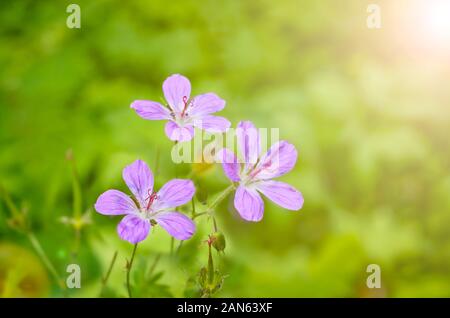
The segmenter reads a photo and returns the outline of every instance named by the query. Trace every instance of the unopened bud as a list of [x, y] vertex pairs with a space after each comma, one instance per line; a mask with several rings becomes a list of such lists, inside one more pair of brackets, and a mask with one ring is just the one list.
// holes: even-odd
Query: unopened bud
[[217, 232], [211, 235], [212, 245], [218, 252], [224, 251], [226, 244], [225, 236], [221, 232]]

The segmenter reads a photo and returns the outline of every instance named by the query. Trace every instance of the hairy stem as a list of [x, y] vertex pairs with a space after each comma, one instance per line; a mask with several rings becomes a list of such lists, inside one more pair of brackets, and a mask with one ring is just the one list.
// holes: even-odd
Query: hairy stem
[[211, 244], [209, 244], [208, 247], [208, 282], [209, 284], [213, 284], [214, 280], [214, 268], [212, 255], [211, 248]]
[[55, 268], [49, 259], [42, 247], [42, 246], [36, 236], [30, 231], [27, 234], [27, 236], [34, 249], [38, 255], [41, 260], [47, 268], [61, 289], [65, 290], [65, 286], [62, 279], [61, 278], [58, 274]]
[[72, 150], [69, 150], [66, 155], [67, 159], [69, 162], [71, 167], [72, 177], [72, 189], [73, 211], [73, 215], [74, 219], [78, 220], [81, 216], [82, 212], [82, 193], [79, 176], [74, 156]]
[[7, 207], [11, 213], [13, 218], [16, 217], [16, 218], [20, 218], [22, 215], [22, 214], [13, 201], [10, 196], [8, 192], [0, 184], [0, 198], [3, 199]]
[[212, 216], [213, 224], [213, 226], [214, 232], [218, 232], [218, 228], [216, 220], [214, 216]]
[[195, 205], [194, 196], [191, 201], [192, 207], [192, 217], [190, 218], [195, 219], [196, 215], [196, 209]]
[[193, 220], [201, 216], [208, 214], [208, 211], [203, 211], [203, 212], [196, 214], [193, 218], [192, 216], [192, 220]]
[[77, 228], [75, 228], [74, 231], [75, 238], [73, 246], [72, 254], [72, 258], [74, 262], [75, 262], [78, 256], [81, 242], [81, 229]]
[[0, 184], [0, 199], [3, 199], [5, 203], [13, 218], [20, 221], [19, 229], [16, 229], [20, 232], [26, 235], [36, 253], [56, 282], [59, 287], [65, 292], [66, 288], [63, 279], [59, 275], [54, 266], [48, 257], [39, 241], [28, 225], [25, 213], [18, 208], [9, 195], [9, 194]]
[[227, 197], [230, 192], [232, 192], [235, 187], [233, 184], [231, 185], [221, 192], [211, 204], [208, 208], [207, 211], [209, 211], [213, 209], [223, 200]]
[[176, 251], [176, 255], [178, 255], [180, 251], [184, 241], [180, 241]]
[[198, 217], [203, 215], [210, 214], [211, 210], [215, 208], [218, 204], [226, 198], [230, 192], [232, 192], [235, 188], [236, 187], [232, 184], [229, 186], [220, 193], [219, 194], [216, 198], [206, 209], [206, 210], [195, 215], [192, 219], [194, 219]]
[[102, 280], [102, 284], [100, 293], [100, 297], [102, 297], [104, 293], [104, 291], [106, 287], [107, 282], [109, 278], [115, 263], [118, 253], [119, 252], [115, 251], [105, 276], [104, 276]]
[[175, 241], [174, 237], [171, 237], [170, 246], [170, 255], [173, 255]]
[[72, 150], [70, 148], [66, 154], [66, 158], [70, 165], [72, 176], [72, 198], [73, 204], [72, 219], [72, 223], [75, 237], [71, 254], [72, 256], [72, 261], [75, 262], [78, 256], [81, 242], [81, 229], [83, 225], [83, 219], [82, 213], [83, 199], [81, 185], [75, 158]]
[[157, 254], [157, 256], [156, 256], [154, 261], [148, 272], [147, 277], [151, 278], [150, 277], [152, 276], [155, 269], [161, 257], [161, 254]]
[[130, 283], [130, 274], [134, 259], [136, 252], [136, 248], [137, 250], [138, 243], [136, 243], [133, 249], [131, 258], [129, 262], [127, 262], [127, 266], [126, 279], [127, 290], [129, 298], [132, 298], [132, 295]]

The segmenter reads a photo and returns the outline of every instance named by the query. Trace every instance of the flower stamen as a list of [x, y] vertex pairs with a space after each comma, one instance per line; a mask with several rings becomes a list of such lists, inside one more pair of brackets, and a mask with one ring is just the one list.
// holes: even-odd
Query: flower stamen
[[150, 189], [148, 192], [149, 195], [146, 200], [148, 200], [147, 206], [146, 209], [148, 211], [153, 203], [157, 198], [157, 193], [153, 192], [154, 193], [150, 193]]
[[181, 117], [184, 117], [185, 115], [186, 109], [187, 111], [188, 105], [189, 105], [187, 96], [183, 96], [183, 99], [184, 107], [181, 114]]
[[269, 168], [271, 166], [272, 162], [273, 161], [269, 160], [261, 166], [257, 168], [253, 169], [255, 170], [250, 171], [249, 175], [250, 179], [252, 179], [263, 170]]

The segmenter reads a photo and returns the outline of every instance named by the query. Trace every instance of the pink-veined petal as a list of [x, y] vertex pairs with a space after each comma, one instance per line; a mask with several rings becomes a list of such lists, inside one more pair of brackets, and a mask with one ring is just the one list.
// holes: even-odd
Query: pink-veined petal
[[225, 107], [226, 102], [214, 93], [205, 93], [207, 94], [198, 95], [192, 99], [192, 106], [189, 111], [189, 115], [193, 117], [198, 116], [202, 116], [217, 112], [221, 110]]
[[133, 214], [128, 214], [130, 215], [125, 216], [118, 225], [117, 230], [118, 234], [120, 238], [129, 242], [135, 244], [143, 240], [148, 236], [149, 232], [151, 226], [149, 220], [143, 219], [138, 216]]
[[131, 213], [137, 210], [137, 208], [133, 200], [123, 192], [116, 190], [108, 190], [100, 195], [97, 200], [94, 207], [97, 212], [104, 215], [121, 215]]
[[188, 141], [192, 139], [194, 135], [194, 127], [192, 126], [187, 126], [181, 127], [173, 121], [169, 121], [165, 126], [165, 132], [167, 136], [170, 140], [175, 141], [181, 142]]
[[240, 164], [237, 159], [236, 155], [230, 150], [226, 148], [222, 148], [217, 154], [216, 157], [216, 161], [223, 164], [222, 165], [225, 174], [228, 178], [229, 179], [234, 182], [240, 181], [240, 177], [239, 175], [241, 167]]
[[254, 178], [262, 180], [271, 179], [285, 174], [291, 170], [295, 165], [297, 158], [297, 151], [295, 147], [291, 144], [285, 141], [279, 141], [271, 147], [267, 153], [263, 155], [255, 170], [257, 172]]
[[283, 208], [296, 211], [302, 208], [304, 201], [302, 194], [293, 187], [286, 183], [272, 180], [264, 181], [258, 183], [256, 187], [263, 194], [269, 199]]
[[176, 207], [185, 204], [191, 200], [195, 192], [195, 188], [194, 184], [191, 180], [185, 179], [173, 179], [165, 184], [157, 193], [157, 198], [153, 206], [156, 211], [163, 209]]
[[141, 207], [145, 205], [147, 198], [151, 195], [153, 188], [154, 181], [152, 172], [148, 166], [144, 161], [140, 160], [136, 160], [131, 164], [125, 167], [122, 174], [124, 180], [130, 190], [138, 201]]
[[256, 222], [261, 220], [263, 216], [264, 209], [264, 205], [263, 201], [261, 197], [256, 190], [247, 188], [241, 185], [237, 189], [234, 200], [234, 205], [236, 209], [240, 215], [244, 220]]
[[157, 215], [156, 218], [157, 223], [167, 231], [170, 235], [179, 240], [186, 240], [192, 237], [196, 229], [195, 223], [189, 218], [185, 215], [177, 212], [164, 212]]
[[152, 101], [141, 100], [137, 100], [132, 103], [130, 107], [134, 109], [139, 116], [145, 119], [150, 120], [164, 120], [171, 119], [170, 110], [159, 103]]
[[165, 98], [169, 105], [174, 111], [178, 113], [182, 111], [184, 107], [190, 96], [191, 90], [191, 84], [187, 78], [179, 74], [175, 74], [170, 76], [164, 81], [163, 86], [163, 91]]
[[206, 115], [206, 116], [199, 118], [197, 118], [194, 122], [194, 126], [201, 129], [205, 130], [208, 132], [215, 133], [226, 132], [229, 128], [231, 124], [226, 118], [220, 116]]
[[254, 126], [252, 122], [248, 121], [241, 121], [238, 125], [236, 131], [237, 140], [239, 149], [243, 157], [247, 167], [254, 165], [257, 161], [259, 156], [260, 150], [260, 141], [258, 129]]

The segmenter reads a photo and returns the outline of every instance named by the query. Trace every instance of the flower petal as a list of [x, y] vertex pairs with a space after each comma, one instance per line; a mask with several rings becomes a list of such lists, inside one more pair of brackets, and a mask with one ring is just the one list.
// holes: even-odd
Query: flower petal
[[153, 209], [157, 211], [163, 209], [175, 207], [185, 204], [191, 200], [195, 192], [195, 188], [194, 184], [191, 180], [183, 179], [173, 179], [165, 184], [157, 193], [157, 199], [153, 205]]
[[174, 74], [169, 77], [164, 81], [163, 86], [163, 92], [166, 100], [172, 109], [176, 112], [181, 112], [183, 109], [186, 101], [189, 99], [191, 90], [191, 84], [187, 78], [179, 74]]
[[239, 148], [247, 167], [251, 166], [257, 162], [259, 156], [260, 150], [260, 144], [259, 133], [257, 129], [252, 122], [248, 121], [241, 121], [238, 125], [236, 131], [237, 139]]
[[239, 175], [241, 167], [240, 164], [237, 159], [236, 155], [230, 150], [226, 148], [222, 148], [217, 154], [216, 157], [216, 161], [223, 164], [222, 165], [225, 174], [231, 181], [235, 182], [240, 181], [240, 177]]
[[270, 200], [284, 208], [291, 210], [298, 210], [302, 208], [304, 201], [302, 194], [293, 187], [286, 183], [278, 181], [270, 180], [257, 183], [257, 189], [270, 199]]
[[194, 126], [212, 133], [224, 132], [228, 130], [231, 124], [227, 119], [223, 117], [210, 115], [206, 115], [206, 116], [199, 118], [194, 121]]
[[226, 102], [214, 93], [205, 93], [207, 94], [198, 95], [192, 99], [192, 106], [189, 111], [189, 115], [194, 117], [197, 116], [202, 116], [217, 112], [221, 110], [225, 107]]
[[137, 100], [132, 103], [130, 107], [134, 109], [139, 116], [145, 119], [150, 120], [162, 120], [171, 118], [170, 110], [159, 103], [152, 101], [141, 100]]
[[153, 179], [153, 175], [149, 167], [143, 160], [137, 160], [130, 165], [125, 167], [122, 174], [124, 180], [130, 190], [136, 198], [141, 206], [144, 206], [147, 199], [150, 196], [153, 189], [154, 180]]
[[234, 205], [236, 209], [244, 220], [256, 222], [261, 220], [263, 216], [264, 209], [264, 205], [263, 201], [261, 197], [256, 190], [247, 188], [241, 185], [237, 189], [234, 200]]
[[131, 213], [137, 209], [137, 208], [133, 200], [123, 192], [116, 190], [108, 190], [99, 196], [94, 206], [96, 211], [101, 214], [106, 215], [121, 215]]
[[192, 126], [186, 126], [182, 127], [178, 126], [179, 125], [174, 122], [170, 121], [165, 125], [165, 132], [169, 139], [175, 141], [181, 142], [186, 141], [188, 141], [192, 139], [194, 135], [194, 127]]
[[291, 170], [295, 165], [297, 158], [297, 151], [295, 147], [291, 144], [285, 141], [280, 141], [273, 145], [265, 155], [263, 155], [260, 161], [257, 166], [256, 171], [259, 171], [255, 176], [256, 179], [265, 180], [274, 178], [283, 175]]
[[185, 215], [177, 212], [165, 212], [157, 215], [156, 218], [157, 223], [161, 225], [170, 235], [179, 240], [186, 240], [192, 237], [196, 229], [195, 223], [189, 218]]
[[149, 221], [141, 218], [139, 216], [132, 214], [128, 214], [130, 215], [125, 216], [118, 225], [117, 230], [118, 234], [120, 238], [129, 242], [135, 244], [143, 240], [148, 236], [149, 232], [151, 226]]

